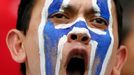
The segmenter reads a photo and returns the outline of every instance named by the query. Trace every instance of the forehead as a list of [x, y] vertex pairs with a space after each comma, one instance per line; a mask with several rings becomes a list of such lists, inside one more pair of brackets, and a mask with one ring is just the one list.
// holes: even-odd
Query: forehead
[[[52, 1], [51, 5], [54, 6], [55, 6], [57, 7], [52, 7], [54, 8], [58, 8], [57, 6], [60, 6], [59, 8], [64, 7], [68, 7], [71, 6], [75, 8], [84, 7], [89, 8], [87, 9], [91, 8], [92, 10], [92, 8], [97, 9], [96, 5], [96, 3], [99, 8], [104, 10], [105, 12], [107, 9], [109, 1], [111, 2], [109, 3], [113, 6], [114, 5], [114, 1], [113, 0], [49, 0], [51, 1], [47, 0], [35, 0], [35, 4], [34, 8], [37, 7], [42, 6], [41, 8], [42, 10], [42, 7], [44, 7], [48, 5], [48, 6], [50, 5], [45, 2], [51, 2]], [[103, 8], [100, 8], [101, 7]]]
[[76, 8], [81, 7], [85, 7], [85, 6], [89, 7], [92, 6], [92, 0], [55, 0], [52, 2], [59, 3], [64, 3], [60, 6], [66, 7], [68, 3], [68, 6], [71, 6]]
[[[76, 9], [83, 7], [84, 8], [91, 9], [94, 8], [92, 9], [98, 9], [98, 11], [100, 10], [107, 11], [108, 9], [108, 5], [109, 1], [112, 1], [110, 0], [53, 0], [50, 6], [50, 8], [57, 8], [58, 9], [59, 8], [72, 7]], [[46, 3], [46, 5], [47, 5], [47, 4]], [[97, 10], [96, 10], [96, 11], [97, 11]]]
[[[39, 13], [42, 13], [43, 8], [47, 6], [47, 8], [52, 9], [54, 12], [54, 10], [63, 8], [68, 7], [72, 7], [74, 11], [75, 10], [78, 10], [76, 9], [80, 10], [78, 8], [81, 8], [79, 7], [86, 9], [88, 11], [92, 10], [96, 12], [98, 12], [99, 11], [101, 15], [106, 17], [106, 19], [110, 18], [105, 16], [105, 14], [109, 15], [106, 13], [109, 13], [109, 6], [108, 6], [109, 4], [111, 8], [110, 9], [112, 8], [112, 14], [115, 13], [115, 9], [113, 0], [35, 0], [35, 4], [34, 8], [39, 8], [36, 10], [40, 10], [41, 12]], [[47, 3], [49, 2], [52, 4]], [[46, 11], [45, 13], [47, 13]]]

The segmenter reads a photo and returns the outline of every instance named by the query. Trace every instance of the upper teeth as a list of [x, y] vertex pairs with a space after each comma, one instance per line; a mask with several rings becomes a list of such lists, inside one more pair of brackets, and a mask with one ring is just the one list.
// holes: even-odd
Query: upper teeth
[[78, 58], [83, 59], [83, 57], [78, 55], [77, 56], [73, 56], [73, 58]]

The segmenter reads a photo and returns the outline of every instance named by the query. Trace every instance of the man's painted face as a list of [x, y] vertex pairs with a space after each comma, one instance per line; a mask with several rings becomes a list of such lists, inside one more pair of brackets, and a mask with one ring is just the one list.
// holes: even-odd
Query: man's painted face
[[113, 44], [114, 38], [113, 40], [112, 25], [111, 4], [111, 0], [60, 0], [46, 0], [44, 8], [42, 12], [42, 17], [38, 32], [39, 34], [39, 43], [40, 53], [41, 73], [43, 75], [104, 75], [109, 60], [112, 52]]

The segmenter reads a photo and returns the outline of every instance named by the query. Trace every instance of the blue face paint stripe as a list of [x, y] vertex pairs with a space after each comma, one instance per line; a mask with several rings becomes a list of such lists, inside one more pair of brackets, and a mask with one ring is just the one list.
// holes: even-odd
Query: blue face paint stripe
[[[49, 22], [46, 24], [50, 26], [49, 27], [45, 26], [43, 31], [44, 35], [43, 34], [44, 38], [45, 42], [44, 40], [45, 54], [46, 61], [45, 59], [46, 63], [46, 75], [54, 75], [55, 73], [55, 69], [52, 64], [53, 64], [54, 61], [52, 60], [52, 56], [50, 55], [55, 54], [56, 54], [56, 51], [53, 49], [58, 49], [54, 47], [57, 47], [57, 43], [58, 39], [53, 39], [54, 37], [53, 36], [50, 32], [49, 34], [50, 29], [55, 27], [54, 26], [54, 25]], [[50, 15], [54, 13], [59, 11], [62, 4], [63, 0], [53, 0], [53, 1], [50, 5], [48, 9], [48, 15]], [[53, 37], [53, 38], [49, 38], [52, 37]], [[55, 37], [57, 37], [56, 35]], [[51, 43], [52, 42], [54, 43]], [[52, 51], [53, 50], [55, 51]]]
[[109, 11], [108, 4], [108, 0], [97, 0], [97, 5], [99, 6], [100, 10], [100, 12], [101, 16], [109, 22], [110, 12]]
[[[55, 74], [54, 70], [55, 72], [55, 69], [52, 64], [55, 64], [57, 62], [52, 60], [54, 59], [58, 59], [56, 58], [58, 49], [57, 46], [58, 48], [58, 43], [60, 39], [63, 35], [67, 35], [67, 33], [72, 29], [64, 30], [59, 30], [55, 29], [54, 24], [49, 20], [45, 26], [44, 28], [43, 35], [44, 33], [44, 37], [45, 43], [44, 41], [45, 45], [44, 44], [45, 48], [45, 53], [46, 57], [45, 55], [46, 59], [46, 75], [54, 75]], [[54, 54], [55, 54], [55, 56], [51, 56]]]
[[[102, 69], [102, 65], [104, 62], [104, 60], [106, 56], [107, 52], [111, 42], [111, 38], [108, 30], [107, 29], [107, 34], [105, 36], [99, 35], [95, 35], [95, 33], [90, 31], [90, 33], [92, 37], [91, 39], [97, 41], [98, 42], [97, 51], [96, 49], [95, 59], [98, 59], [99, 57], [99, 62], [101, 63], [95, 65], [98, 65], [96, 69], [95, 75], [100, 75], [101, 69]], [[104, 39], [99, 39], [102, 38]], [[94, 62], [96, 62], [95, 60]]]
[[52, 4], [50, 5], [48, 11], [48, 15], [50, 15], [54, 13], [59, 12], [60, 9], [63, 2], [63, 0], [53, 0]]
[[[50, 37], [49, 39], [50, 36], [46, 34], [48, 30], [47, 28], [43, 28], [46, 30], [43, 31], [44, 35], [45, 38], [43, 39], [45, 40], [44, 43], [45, 48], [45, 52], [46, 62], [47, 60], [46, 65], [46, 75], [54, 75], [54, 70], [52, 64], [52, 60], [50, 54], [51, 56], [51, 50], [53, 50], [49, 47], [53, 47], [51, 43], [52, 41]], [[51, 25], [51, 24], [50, 23], [50, 25]], [[50, 26], [50, 28], [51, 28], [51, 27]], [[51, 71], [51, 72], [50, 73], [50, 71]]]

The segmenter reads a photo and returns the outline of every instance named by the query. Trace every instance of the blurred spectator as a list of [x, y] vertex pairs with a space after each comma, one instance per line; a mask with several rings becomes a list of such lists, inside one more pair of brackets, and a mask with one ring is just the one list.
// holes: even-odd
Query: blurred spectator
[[[126, 45], [128, 49], [128, 59], [122, 71], [122, 74], [120, 75], [134, 75], [134, 45], [133, 47], [134, 43], [134, 0], [121, 0], [124, 12], [123, 16], [124, 14], [123, 27], [123, 32], [122, 37], [124, 41], [121, 42]], [[126, 36], [128, 37], [123, 37]]]

